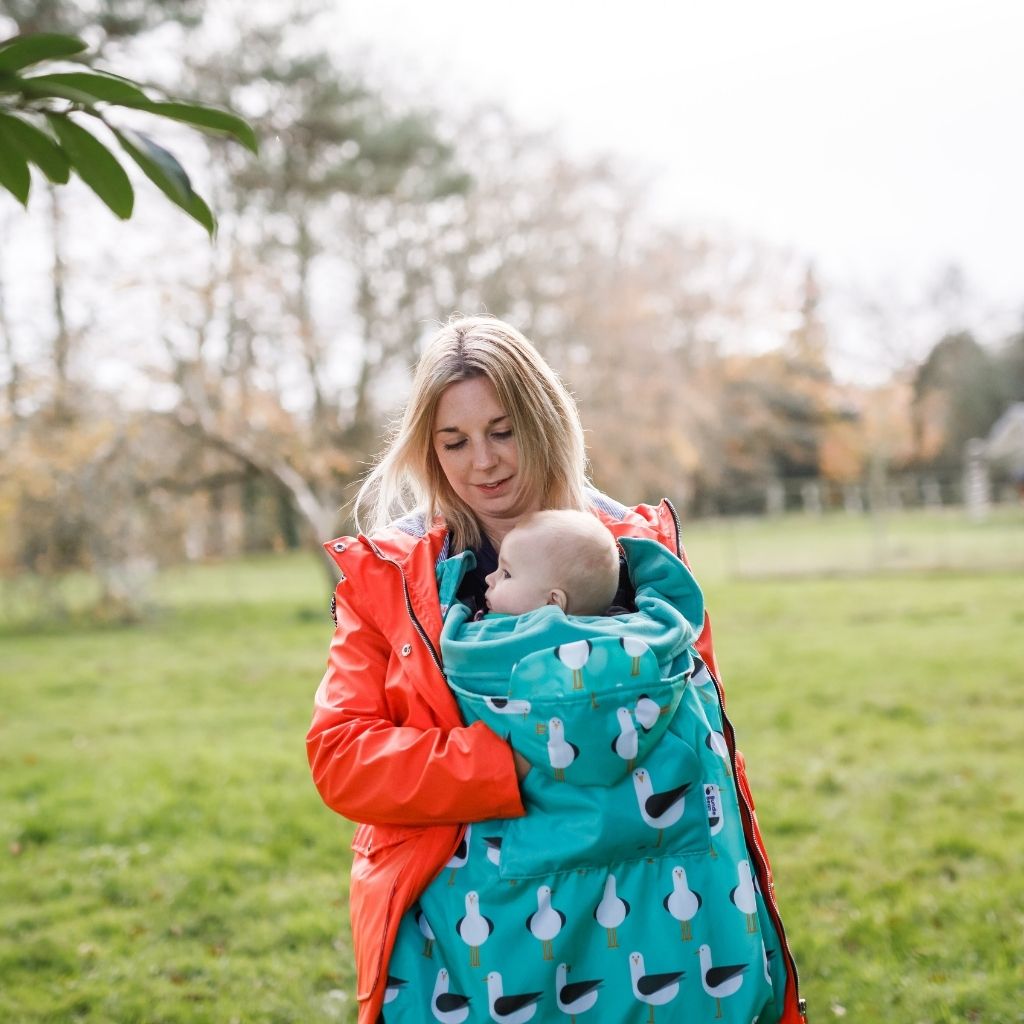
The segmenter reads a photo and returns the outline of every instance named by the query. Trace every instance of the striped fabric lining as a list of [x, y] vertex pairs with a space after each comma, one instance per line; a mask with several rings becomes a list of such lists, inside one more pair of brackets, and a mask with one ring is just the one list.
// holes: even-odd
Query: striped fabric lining
[[[628, 511], [628, 507], [618, 502], [594, 488], [587, 487], [586, 494], [591, 504], [619, 521], [624, 519]], [[418, 538], [423, 538], [427, 535], [426, 518], [422, 512], [412, 512], [394, 521], [392, 525], [408, 535]], [[435, 568], [450, 556], [451, 537], [450, 532], [445, 535], [443, 544], [435, 564]]]

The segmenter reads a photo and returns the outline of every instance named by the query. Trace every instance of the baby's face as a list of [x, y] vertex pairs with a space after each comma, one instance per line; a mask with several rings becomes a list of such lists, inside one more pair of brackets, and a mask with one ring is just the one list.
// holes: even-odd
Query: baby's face
[[487, 583], [486, 599], [489, 610], [493, 612], [516, 615], [531, 611], [548, 603], [553, 589], [559, 585], [553, 577], [553, 567], [546, 563], [542, 552], [535, 547], [531, 529], [514, 529], [505, 538], [500, 549], [497, 569], [485, 578]]

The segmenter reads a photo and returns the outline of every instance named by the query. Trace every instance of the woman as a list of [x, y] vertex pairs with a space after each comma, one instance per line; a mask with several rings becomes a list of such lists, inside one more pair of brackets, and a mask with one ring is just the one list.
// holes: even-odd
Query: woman
[[[668, 503], [628, 509], [587, 488], [582, 431], [574, 401], [551, 369], [519, 331], [491, 317], [455, 319], [436, 334], [419, 363], [404, 417], [386, 452], [361, 489], [356, 510], [370, 513], [370, 535], [339, 539], [326, 545], [342, 572], [335, 596], [337, 626], [306, 743], [314, 780], [327, 806], [356, 822], [350, 896], [360, 1024], [376, 1022], [395, 989], [387, 990], [388, 966], [400, 927], [419, 897], [457, 855], [469, 823], [525, 815], [519, 784], [528, 767], [504, 740], [479, 721], [465, 726], [444, 676], [439, 651], [441, 619], [435, 567], [450, 555], [472, 548], [478, 565], [458, 594], [467, 601], [479, 600], [503, 539], [523, 515], [545, 508], [572, 508], [593, 512], [615, 536], [655, 539], [682, 556], [675, 512]], [[751, 864], [783, 946], [786, 978], [783, 1022], [802, 1021], [795, 968], [785, 943], [743, 767], [727, 721], [723, 729], [732, 757], [739, 806]], [[710, 628], [706, 621], [696, 651], [717, 682]], [[562, 1019], [551, 1000], [535, 1020]], [[474, 1001], [474, 1020], [486, 1018], [487, 996]], [[412, 512], [387, 525], [396, 508]], [[468, 1019], [453, 1005], [450, 1020]]]

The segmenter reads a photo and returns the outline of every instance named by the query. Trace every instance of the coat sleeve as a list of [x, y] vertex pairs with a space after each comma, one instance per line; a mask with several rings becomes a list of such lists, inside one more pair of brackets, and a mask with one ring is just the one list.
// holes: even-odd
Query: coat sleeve
[[517, 817], [525, 814], [510, 746], [480, 721], [468, 726], [419, 728], [394, 721], [384, 692], [391, 654], [388, 643], [375, 624], [351, 604], [341, 586], [336, 593], [338, 623], [330, 648], [327, 670], [316, 693], [314, 716], [307, 737], [307, 751], [314, 781], [326, 805], [349, 819], [372, 825], [393, 824], [412, 826], [462, 824], [494, 817]]

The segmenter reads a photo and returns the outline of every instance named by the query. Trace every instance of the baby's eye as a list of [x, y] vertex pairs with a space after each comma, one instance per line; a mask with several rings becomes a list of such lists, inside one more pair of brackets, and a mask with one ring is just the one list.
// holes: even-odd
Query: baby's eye
[[466, 440], [464, 437], [462, 440], [452, 443], [445, 443], [443, 446], [446, 451], [454, 451], [462, 448], [466, 444]]
[[511, 576], [507, 569], [503, 569], [502, 572], [502, 579], [509, 579], [512, 577]]

